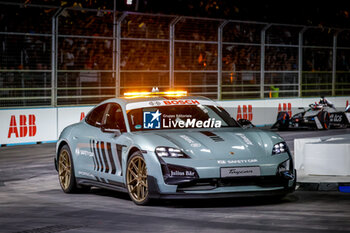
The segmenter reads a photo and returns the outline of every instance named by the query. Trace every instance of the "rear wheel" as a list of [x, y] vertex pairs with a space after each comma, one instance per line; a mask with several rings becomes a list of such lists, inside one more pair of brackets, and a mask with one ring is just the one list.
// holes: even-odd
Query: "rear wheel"
[[322, 126], [324, 130], [328, 130], [330, 125], [330, 114], [328, 112], [324, 111], [320, 112], [318, 115], [318, 119], [319, 119]]
[[135, 204], [140, 205], [145, 205], [149, 203], [150, 201], [148, 189], [147, 174], [147, 170], [146, 163], [140, 151], [137, 152], [133, 153], [130, 157], [128, 161], [128, 163], [126, 175], [126, 180], [128, 192], [130, 197], [134, 202]]
[[59, 182], [62, 189], [65, 193], [74, 193], [78, 192], [87, 191], [91, 188], [89, 187], [84, 187], [86, 186], [81, 187], [77, 186], [74, 173], [74, 169], [72, 157], [71, 152], [68, 146], [69, 145], [64, 145], [61, 149], [59, 153], [58, 164], [58, 170]]

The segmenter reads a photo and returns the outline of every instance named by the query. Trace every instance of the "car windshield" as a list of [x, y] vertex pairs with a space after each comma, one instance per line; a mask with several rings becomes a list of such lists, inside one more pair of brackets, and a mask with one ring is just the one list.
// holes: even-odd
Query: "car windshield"
[[238, 123], [221, 107], [210, 105], [175, 105], [171, 106], [161, 106], [140, 108], [129, 110], [127, 113], [131, 131], [149, 130], [172, 129], [206, 128], [238, 127], [239, 127]]

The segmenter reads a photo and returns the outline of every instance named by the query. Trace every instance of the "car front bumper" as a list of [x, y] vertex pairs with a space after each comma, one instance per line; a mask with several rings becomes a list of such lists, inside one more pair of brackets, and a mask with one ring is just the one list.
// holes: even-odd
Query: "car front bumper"
[[[237, 185], [233, 182], [227, 186], [219, 186], [220, 179], [216, 179], [216, 184], [211, 187], [207, 186], [207, 189], [203, 189], [196, 190], [196, 186], [188, 186], [188, 189], [182, 187], [184, 186], [179, 185], [175, 192], [171, 192], [165, 193], [160, 191], [158, 184], [157, 179], [149, 175], [148, 180], [149, 194], [151, 198], [160, 199], [196, 199], [219, 198], [242, 197], [274, 196], [281, 196], [286, 194], [291, 193], [295, 190], [296, 182], [296, 178], [292, 180], [285, 180], [285, 182], [280, 183], [278, 182], [271, 186], [265, 185], [267, 186], [250, 183], [252, 184], [243, 185], [243, 183], [237, 183]], [[297, 175], [294, 173], [295, 177]]]
[[[221, 160], [169, 159], [160, 159], [154, 156], [145, 156], [146, 162], [153, 165], [158, 164], [157, 166], [148, 166], [148, 185], [150, 195], [154, 198], [172, 199], [195, 198], [229, 197], [234, 196], [280, 195], [288, 193], [293, 191], [296, 183], [296, 173], [293, 166], [293, 162], [289, 153], [283, 153], [269, 157], [262, 156], [255, 160], [250, 161], [246, 160], [241, 163], [230, 163], [228, 159], [226, 164], [221, 164]], [[260, 175], [255, 176], [225, 177], [221, 177], [220, 168], [243, 167], [248, 167], [260, 167]], [[291, 161], [289, 170], [289, 174], [285, 174], [279, 170], [280, 165], [289, 159]]]

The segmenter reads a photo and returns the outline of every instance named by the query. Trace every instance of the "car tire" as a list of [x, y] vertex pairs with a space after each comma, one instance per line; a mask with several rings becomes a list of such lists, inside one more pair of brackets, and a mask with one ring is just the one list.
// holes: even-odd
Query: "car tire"
[[327, 130], [329, 129], [330, 125], [330, 114], [326, 111], [322, 111], [318, 114], [318, 118], [322, 125], [322, 129]]
[[148, 205], [151, 200], [149, 196], [149, 192], [147, 178], [147, 170], [146, 163], [142, 154], [140, 151], [135, 152], [129, 157], [126, 170], [126, 184], [129, 196], [135, 204], [140, 205]]
[[85, 192], [91, 189], [87, 186], [78, 186], [76, 182], [74, 171], [74, 167], [71, 152], [68, 146], [69, 145], [65, 145], [60, 149], [59, 154], [57, 168], [58, 166], [58, 176], [60, 185], [62, 189], [65, 193], [74, 193]]
[[288, 113], [286, 112], [280, 112], [278, 116], [279, 123], [278, 128], [278, 130], [283, 131], [283, 130], [287, 130], [289, 127], [290, 118]]

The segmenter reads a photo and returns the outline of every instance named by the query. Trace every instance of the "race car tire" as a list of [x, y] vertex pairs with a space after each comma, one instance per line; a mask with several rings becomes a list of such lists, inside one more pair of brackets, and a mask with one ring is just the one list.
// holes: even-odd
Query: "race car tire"
[[58, 172], [59, 182], [62, 189], [65, 193], [77, 193], [89, 191], [90, 187], [84, 186], [78, 186], [76, 182], [76, 179], [74, 173], [74, 168], [71, 151], [68, 145], [64, 145], [60, 150], [59, 152], [58, 163]]
[[278, 118], [278, 130], [285, 130], [289, 128], [289, 124], [290, 118], [288, 113], [286, 112], [279, 112], [278, 115], [277, 120]]
[[146, 205], [150, 203], [151, 199], [149, 195], [148, 185], [147, 178], [147, 170], [146, 163], [142, 154], [140, 151], [136, 151], [129, 157], [127, 165], [126, 174], [126, 184], [129, 196], [135, 204], [140, 205]]
[[323, 128], [321, 129], [327, 130], [329, 129], [330, 123], [330, 114], [326, 111], [322, 111], [317, 115], [319, 116], [317, 116], [319, 120], [322, 125]]

